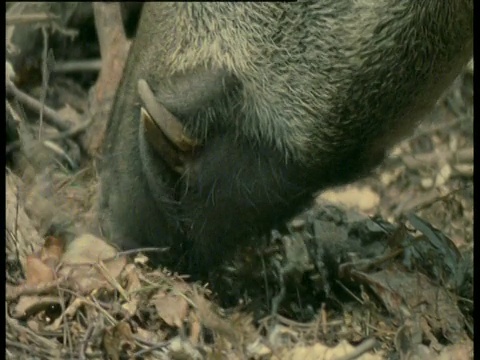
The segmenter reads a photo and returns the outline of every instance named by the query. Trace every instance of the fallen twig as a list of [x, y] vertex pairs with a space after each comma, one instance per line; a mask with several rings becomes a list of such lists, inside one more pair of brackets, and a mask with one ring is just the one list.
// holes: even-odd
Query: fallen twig
[[55, 64], [52, 70], [54, 72], [60, 73], [79, 72], [99, 72], [101, 69], [102, 62], [99, 58], [94, 60], [81, 60], [73, 61], [59, 62]]
[[[44, 141], [49, 141], [62, 140], [67, 138], [74, 137], [85, 131], [92, 122], [92, 117], [86, 121], [73, 127], [70, 129], [59, 133], [54, 135], [48, 136], [43, 138]], [[6, 147], [6, 155], [13, 151], [20, 149], [22, 141], [18, 140], [13, 142]]]
[[[24, 105], [32, 110], [36, 111], [40, 113], [42, 108], [41, 102], [27, 94], [21, 90], [16, 87], [12, 82], [6, 82], [6, 89], [7, 93], [16, 97], [18, 101]], [[54, 110], [45, 105], [43, 108], [43, 112], [45, 116], [45, 122], [50, 125], [55, 127], [62, 131], [70, 130], [71, 126]]]
[[43, 24], [50, 24], [54, 21], [60, 18], [56, 15], [48, 13], [39, 13], [35, 14], [13, 15], [6, 15], [6, 26], [16, 25], [31, 24], [36, 24], [34, 25]]
[[370, 350], [375, 346], [376, 342], [375, 338], [371, 338], [366, 340], [356, 347], [351, 353], [341, 357], [337, 358], [337, 360], [352, 360], [356, 359], [362, 355], [363, 354]]

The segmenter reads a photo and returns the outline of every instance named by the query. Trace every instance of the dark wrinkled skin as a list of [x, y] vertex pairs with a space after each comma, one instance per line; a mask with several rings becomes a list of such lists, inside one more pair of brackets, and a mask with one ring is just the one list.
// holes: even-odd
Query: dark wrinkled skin
[[[115, 242], [126, 248], [147, 246], [170, 247], [170, 251], [157, 258], [162, 264], [195, 274], [204, 274], [233, 255], [238, 246], [247, 244], [252, 236], [266, 232], [276, 224], [281, 223], [309, 204], [314, 194], [327, 187], [347, 183], [365, 175], [381, 162], [390, 146], [411, 132], [420, 118], [427, 113], [472, 55], [473, 19], [473, 1], [426, 1], [423, 6], [413, 1], [384, 0], [389, 7], [380, 11], [378, 23], [358, 23], [359, 33], [364, 29], [375, 29], [357, 41], [355, 11], [347, 0], [271, 5], [271, 22], [260, 4], [244, 3], [246, 19], [236, 18], [236, 10], [227, 5], [150, 3], [146, 4], [113, 109], [104, 148], [101, 173], [101, 213], [107, 235]], [[140, 117], [140, 101], [137, 91], [138, 79], [145, 79], [161, 104], [184, 125], [188, 134], [202, 144], [189, 159], [184, 173], [179, 174], [171, 168], [145, 136]], [[185, 50], [205, 46], [220, 28], [231, 33], [239, 47], [228, 47], [228, 40], [221, 49], [227, 53], [231, 48], [232, 56], [221, 69], [224, 53], [204, 52], [193, 61]], [[190, 29], [184, 33], [175, 21], [185, 14], [177, 9], [190, 6], [199, 27], [219, 23], [208, 31], [208, 39]], [[352, 40], [343, 38], [344, 31], [314, 28], [324, 13], [333, 13], [334, 22], [338, 13], [339, 29], [345, 28], [342, 22], [352, 26]], [[263, 112], [273, 118], [272, 134], [260, 125], [262, 120], [248, 103], [258, 97]], [[253, 25], [260, 18], [262, 31], [254, 34], [233, 25], [231, 29], [222, 20], [235, 15], [235, 21]], [[293, 11], [310, 26], [308, 37], [301, 37], [302, 26], [289, 28], [288, 18]], [[261, 53], [245, 62], [233, 56], [244, 47], [252, 54]], [[297, 122], [300, 133], [274, 130]], [[260, 101], [274, 98], [269, 93], [283, 95], [286, 91], [288, 96], [277, 101]], [[357, 46], [357, 57], [349, 58], [350, 46]], [[291, 72], [290, 81], [274, 75]], [[294, 47], [288, 52], [279, 52], [283, 47]], [[258, 11], [262, 12], [262, 17], [250, 16]]]

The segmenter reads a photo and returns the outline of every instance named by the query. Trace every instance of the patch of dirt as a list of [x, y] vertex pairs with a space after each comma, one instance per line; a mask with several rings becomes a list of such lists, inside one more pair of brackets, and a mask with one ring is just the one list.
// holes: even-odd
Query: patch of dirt
[[[138, 17], [139, 5], [60, 3], [11, 3], [7, 4], [6, 120], [7, 140], [6, 199], [6, 358], [53, 359], [64, 358], [221, 359], [473, 359], [473, 61], [439, 102], [435, 110], [410, 139], [398, 145], [386, 162], [369, 177], [342, 188], [331, 189], [319, 195], [315, 205], [257, 242], [264, 246], [245, 249], [236, 259], [211, 274], [209, 284], [193, 283], [185, 276], [149, 266], [148, 253], [120, 252], [101, 238], [96, 216], [97, 180], [96, 157], [129, 44], [121, 23], [122, 15], [130, 35]], [[104, 31], [96, 35], [94, 16]]]

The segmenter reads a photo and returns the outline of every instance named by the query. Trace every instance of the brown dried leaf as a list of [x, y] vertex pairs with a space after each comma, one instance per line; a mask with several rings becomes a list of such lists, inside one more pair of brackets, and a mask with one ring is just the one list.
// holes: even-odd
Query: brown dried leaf
[[129, 264], [125, 267], [125, 271], [124, 271], [127, 282], [126, 290], [129, 295], [130, 300], [122, 305], [122, 309], [123, 309], [131, 316], [135, 315], [138, 307], [139, 300], [140, 300], [138, 295], [137, 290], [141, 289], [141, 284], [138, 272], [134, 264]]
[[[121, 273], [126, 263], [126, 258], [122, 256], [117, 258], [115, 257], [117, 253], [116, 249], [101, 239], [89, 234], [85, 234], [78, 237], [70, 243], [62, 258], [63, 265], [59, 273], [60, 276], [66, 276], [75, 283], [81, 293], [89, 293], [94, 290], [104, 287], [108, 288], [112, 288], [112, 283]], [[105, 267], [99, 266], [101, 261]]]
[[99, 262], [99, 261], [114, 257], [117, 253], [116, 249], [112, 246], [108, 244], [103, 240], [90, 234], [83, 234], [69, 244], [62, 258], [62, 262], [67, 265], [72, 264], [94, 264]]
[[466, 341], [445, 347], [441, 352], [437, 360], [465, 359], [473, 359], [474, 352], [473, 349], [473, 342], [467, 339]]
[[59, 297], [53, 296], [38, 296], [34, 295], [32, 296], [22, 296], [18, 302], [12, 310], [11, 315], [15, 318], [23, 318], [31, 316], [45, 310], [49, 307], [59, 305], [60, 301]]
[[189, 308], [188, 303], [185, 298], [174, 293], [169, 292], [160, 291], [152, 297], [151, 301], [154, 305], [158, 313], [159, 317], [163, 319], [168, 325], [173, 327], [181, 328], [183, 324], [183, 321], [186, 317], [188, 313]]
[[65, 120], [65, 122], [69, 124], [70, 128], [81, 123], [83, 119], [81, 115], [72, 107], [68, 104], [65, 104], [64, 107], [58, 110], [57, 111], [58, 116]]
[[271, 356], [272, 352], [272, 350], [261, 341], [261, 338], [257, 338], [254, 342], [248, 345], [246, 350], [249, 356], [249, 357], [257, 359], [266, 358], [267, 356]]
[[52, 267], [45, 264], [38, 256], [34, 255], [35, 254], [27, 256], [25, 269], [26, 273], [26, 284], [30, 286], [37, 285], [55, 280], [55, 275]]
[[130, 352], [135, 348], [135, 343], [131, 329], [129, 324], [125, 322], [119, 322], [117, 325], [106, 330], [104, 334], [103, 343], [106, 352], [111, 359], [116, 360], [120, 359], [120, 354], [125, 351]]
[[144, 328], [138, 327], [137, 329], [136, 336], [137, 338], [142, 340], [143, 342], [150, 343], [159, 343], [165, 340], [165, 334], [160, 330], [155, 331], [155, 332], [143, 329]]
[[141, 284], [140, 279], [137, 268], [132, 264], [127, 264], [129, 265], [125, 266], [125, 271], [124, 271], [127, 282], [126, 290], [130, 292], [133, 292], [138, 290], [142, 288]]
[[[249, 328], [250, 322], [250, 317], [240, 314], [238, 314], [236, 319], [229, 319], [219, 314], [215, 305], [203, 297], [202, 295], [195, 291], [192, 296], [192, 299], [195, 305], [195, 313], [197, 314], [201, 324], [232, 344], [238, 344], [244, 341], [245, 337], [254, 333], [253, 329]], [[248, 327], [248, 334], [244, 334]], [[236, 325], [235, 322], [239, 323], [240, 326]], [[245, 325], [245, 322], [249, 324]]]
[[181, 337], [177, 336], [170, 341], [168, 348], [168, 359], [186, 359], [199, 360], [204, 359], [204, 356], [189, 342], [182, 339]]
[[458, 308], [455, 296], [442, 287], [432, 283], [429, 278], [420, 273], [413, 273], [406, 271], [406, 269], [397, 265], [393, 265], [388, 269], [382, 270], [372, 274], [368, 274], [355, 270], [351, 273], [357, 280], [361, 281], [370, 287], [383, 302], [387, 309], [390, 313], [401, 318], [406, 314], [404, 312], [406, 308], [412, 314], [418, 313], [427, 320], [434, 333], [440, 330], [446, 338], [454, 342], [456, 340], [464, 337], [464, 332], [463, 328], [464, 320], [462, 313]]
[[473, 359], [473, 344], [469, 339], [468, 341], [444, 347], [440, 353], [437, 352], [430, 347], [422, 344], [418, 344], [412, 347], [408, 353], [403, 354], [401, 358], [411, 360], [442, 360]]
[[189, 320], [190, 328], [190, 341], [193, 345], [197, 345], [199, 342], [201, 331], [201, 325], [197, 315], [193, 312], [190, 312]]
[[[298, 346], [293, 349], [287, 351], [278, 358], [288, 360], [327, 360], [340, 359], [349, 355], [357, 349], [347, 342], [343, 340], [336, 347], [328, 347], [321, 344], [317, 344], [310, 346]], [[365, 353], [354, 358], [358, 360], [382, 360], [383, 358], [381, 354], [377, 352], [376, 354]]]
[[354, 208], [364, 212], [372, 211], [378, 207], [380, 200], [379, 195], [370, 188], [365, 186], [360, 188], [351, 185], [339, 190], [329, 190], [322, 193], [319, 198], [336, 204], [340, 204], [350, 209]]
[[269, 343], [273, 346], [278, 348], [298, 342], [300, 334], [293, 327], [280, 325], [281, 324], [277, 324], [272, 327], [271, 331], [269, 331], [268, 339]]
[[46, 238], [45, 243], [40, 252], [40, 258], [44, 263], [49, 265], [50, 267], [55, 268], [58, 264], [65, 251], [65, 241], [62, 239], [50, 236]]

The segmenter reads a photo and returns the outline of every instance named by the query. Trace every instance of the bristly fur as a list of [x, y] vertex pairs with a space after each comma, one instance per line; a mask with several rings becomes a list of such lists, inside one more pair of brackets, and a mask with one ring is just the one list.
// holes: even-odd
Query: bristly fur
[[[163, 51], [159, 49], [143, 57], [157, 77], [163, 78], [200, 67], [224, 69], [236, 76], [243, 85], [242, 104], [244, 113], [251, 115], [242, 119], [242, 124], [235, 124], [241, 133], [259, 141], [268, 141], [294, 157], [310, 157], [310, 143], [323, 142], [318, 133], [312, 140], [312, 127], [320, 123], [326, 136], [335, 137], [339, 119], [346, 125], [357, 123], [356, 118], [369, 117], [375, 103], [366, 105], [363, 98], [384, 96], [383, 90], [401, 90], [398, 82], [393, 86], [387, 82], [404, 77], [403, 72], [425, 76], [437, 66], [436, 62], [453, 61], [442, 56], [461, 56], [465, 33], [472, 32], [472, 6], [466, 1], [447, 1], [443, 4], [433, 1], [374, 0], [346, 1], [305, 1], [294, 4], [282, 3], [188, 3], [151, 6], [151, 16], [163, 26], [150, 26], [145, 33], [149, 39], [161, 39]], [[355, 78], [359, 73], [366, 78], [366, 73], [371, 73], [377, 92], [359, 92], [354, 99], [345, 96], [352, 86], [362, 87], [366, 84], [355, 84]], [[341, 118], [334, 108], [335, 100], [342, 96], [341, 102], [352, 103], [355, 113], [353, 118]], [[408, 67], [413, 64], [419, 67], [414, 71]], [[393, 100], [388, 106], [395, 109]], [[380, 70], [386, 77], [378, 76]], [[329, 119], [335, 120], [330, 126]]]
[[[240, 241], [258, 231], [263, 231], [307, 204], [313, 193], [327, 186], [348, 182], [364, 174], [379, 163], [390, 146], [413, 131], [415, 125], [430, 108], [472, 55], [473, 31], [473, 0], [323, 0], [292, 3], [222, 2], [146, 3], [137, 35], [112, 114], [106, 143], [103, 176], [103, 204], [114, 237], [128, 243], [168, 244], [203, 253], [199, 258], [209, 257], [212, 249], [224, 251], [218, 258], [223, 258]], [[172, 173], [145, 142], [139, 130], [136, 83], [141, 78], [146, 79], [162, 104], [181, 120], [192, 135], [206, 143], [198, 162], [198, 174], [191, 178], [188, 173], [179, 178]], [[206, 265], [219, 259], [204, 259], [197, 262]]]

